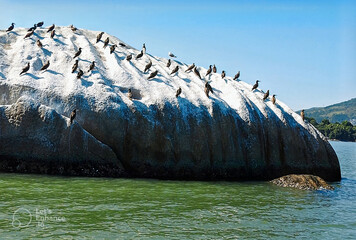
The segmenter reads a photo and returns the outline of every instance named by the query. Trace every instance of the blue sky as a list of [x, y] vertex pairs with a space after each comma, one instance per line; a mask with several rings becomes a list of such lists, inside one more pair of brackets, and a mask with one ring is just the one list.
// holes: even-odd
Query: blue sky
[[317, 106], [325, 106], [356, 97], [356, 1], [184, 1], [89, 1], [25, 1], [0, 1], [0, 28], [5, 29], [14, 21], [17, 27], [29, 27], [39, 21], [45, 21], [45, 27], [53, 23], [63, 26], [73, 24], [80, 28], [104, 31], [137, 48], [141, 48], [142, 43], [146, 43], [147, 51], [153, 55], [165, 57], [170, 50], [178, 56], [179, 60], [189, 64], [193, 63], [207, 68], [210, 64], [216, 64], [218, 71], [225, 70], [228, 76], [234, 76], [237, 71], [241, 70], [241, 79], [249, 83], [254, 83], [256, 79], [262, 80], [260, 86], [264, 91], [268, 89], [295, 110]]

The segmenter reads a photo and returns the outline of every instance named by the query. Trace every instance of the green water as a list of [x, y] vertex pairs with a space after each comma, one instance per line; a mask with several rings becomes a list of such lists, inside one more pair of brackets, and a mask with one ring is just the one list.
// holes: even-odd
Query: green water
[[331, 142], [340, 159], [343, 178], [341, 182], [333, 184], [335, 191], [304, 191], [277, 187], [265, 182], [188, 182], [130, 179], [77, 178], [11, 174], [0, 174], [0, 239], [247, 239], [268, 239], [272, 238], [281, 239], [293, 238], [314, 239], [356, 239], [356, 143]]

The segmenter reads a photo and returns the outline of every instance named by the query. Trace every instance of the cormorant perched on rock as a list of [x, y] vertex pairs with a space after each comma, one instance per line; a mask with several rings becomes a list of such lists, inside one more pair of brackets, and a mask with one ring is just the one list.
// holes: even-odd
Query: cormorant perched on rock
[[221, 74], [221, 76], [223, 79], [226, 75], [225, 71], [223, 70]]
[[173, 58], [177, 58], [176, 57], [173, 53], [169, 52], [168, 55]]
[[80, 68], [77, 74], [77, 79], [80, 79], [83, 75], [84, 73]]
[[217, 69], [214, 63], [213, 69], [213, 73], [216, 73], [217, 71]]
[[255, 81], [257, 82], [253, 85], [252, 90], [252, 91], [256, 89], [257, 89], [258, 85], [258, 82], [261, 82], [258, 80]]
[[43, 47], [43, 46], [40, 40], [38, 39], [36, 42], [37, 46], [41, 48]]
[[158, 73], [158, 70], [157, 70], [153, 72], [149, 75], [148, 80], [155, 77]]
[[201, 78], [201, 76], [199, 72], [195, 66], [194, 68], [194, 72], [199, 78], [200, 80]]
[[96, 43], [97, 43], [101, 40], [102, 36], [104, 33], [105, 32], [102, 32], [98, 34], [96, 39]]
[[34, 31], [30, 31], [32, 32], [27, 33], [24, 38], [25, 39], [33, 35]]
[[207, 81], [205, 85], [204, 91], [207, 97], [209, 98], [209, 92], [213, 93], [213, 90], [211, 86]]
[[195, 67], [195, 63], [194, 63], [188, 67], [185, 71], [186, 72], [190, 71]]
[[47, 32], [52, 32], [50, 31], [54, 30], [55, 26], [55, 24], [53, 24], [48, 28]]
[[269, 90], [266, 90], [268, 91], [264, 94], [263, 101], [267, 99], [269, 95]]
[[179, 98], [177, 97], [181, 94], [182, 90], [180, 86], [176, 92], [176, 97]]
[[302, 118], [303, 122], [305, 118], [305, 116], [304, 109], [303, 109], [300, 114]]
[[13, 30], [14, 28], [15, 23], [12, 23], [10, 27], [5, 31], [8, 32], [9, 32]]
[[145, 44], [144, 42], [142, 49], [143, 53], [145, 54], [146, 53], [146, 49]]
[[70, 25], [71, 30], [74, 32], [78, 29], [72, 25]]
[[240, 75], [240, 71], [238, 71], [238, 73], [234, 76], [233, 80], [237, 80], [238, 79]]
[[152, 62], [150, 59], [150, 61], [145, 67], [144, 72], [145, 72], [152, 66]]
[[37, 23], [37, 27], [42, 27], [44, 23], [42, 20], [41, 22]]
[[72, 73], [74, 73], [78, 67], [78, 64], [79, 60], [76, 60], [76, 61], [72, 67]]
[[18, 75], [20, 75], [27, 72], [28, 71], [30, 67], [30, 63], [26, 63], [28, 64], [23, 68], [21, 73]]
[[40, 70], [40, 71], [44, 71], [45, 70], [49, 67], [50, 63], [48, 59], [47, 62], [44, 64]]
[[277, 95], [273, 95], [272, 98], [272, 103], [275, 104], [276, 103], [276, 99], [275, 96]]
[[28, 29], [28, 32], [33, 31], [37, 28], [37, 25], [35, 23], [34, 26]]
[[133, 96], [131, 88], [128, 90], [128, 97], [131, 101], [133, 97]]
[[122, 47], [126, 47], [126, 45], [125, 44], [120, 42], [119, 45]]
[[206, 76], [210, 74], [212, 71], [212, 65], [209, 65], [209, 69], [207, 71]]
[[106, 48], [109, 43], [109, 38], [108, 36], [104, 42], [104, 46], [102, 47]]
[[178, 65], [171, 71], [170, 75], [174, 74], [174, 73], [178, 72], [179, 68]]
[[93, 61], [90, 66], [88, 72], [92, 71], [94, 69], [95, 65], [95, 61]]
[[73, 59], [77, 57], [81, 54], [82, 50], [82, 48], [79, 48], [79, 49], [75, 54], [73, 58]]
[[168, 68], [170, 67], [171, 63], [171, 59], [168, 59], [168, 61], [166, 65]]
[[126, 56], [126, 60], [128, 61], [132, 60], [132, 54]]
[[50, 38], [51, 36], [52, 40], [55, 35], [55, 30], [52, 30]]
[[74, 109], [71, 114], [70, 117], [70, 126], [72, 124], [76, 116], [76, 109]]
[[143, 51], [141, 49], [141, 51], [136, 57], [136, 59], [138, 59], [142, 57], [143, 55]]
[[114, 49], [118, 46], [115, 44], [111, 46], [110, 47], [110, 54], [111, 54], [116, 50]]

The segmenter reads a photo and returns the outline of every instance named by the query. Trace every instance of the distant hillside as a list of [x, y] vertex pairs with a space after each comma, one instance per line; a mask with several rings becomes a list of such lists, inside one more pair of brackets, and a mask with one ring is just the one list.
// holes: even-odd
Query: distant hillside
[[355, 126], [356, 124], [356, 98], [353, 98], [353, 99], [343, 102], [325, 107], [318, 107], [307, 109], [305, 111], [305, 116], [310, 117], [308, 118], [313, 118], [318, 122], [320, 123], [323, 119], [327, 119], [331, 122], [333, 123], [338, 122], [340, 123], [346, 120], [350, 122]]

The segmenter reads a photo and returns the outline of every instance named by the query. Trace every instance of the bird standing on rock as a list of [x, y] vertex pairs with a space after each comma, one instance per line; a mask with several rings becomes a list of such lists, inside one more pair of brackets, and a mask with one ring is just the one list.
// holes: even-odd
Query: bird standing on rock
[[131, 88], [128, 90], [128, 97], [131, 101], [133, 97], [133, 96]]
[[171, 59], [168, 59], [168, 61], [166, 65], [166, 67], [168, 67], [169, 68], [171, 64]]
[[111, 46], [110, 49], [110, 54], [111, 54], [116, 50], [114, 49], [118, 46], [115, 44]]
[[76, 60], [76, 61], [72, 67], [72, 73], [74, 73], [78, 67], [78, 64], [79, 60]]
[[51, 37], [53, 39], [55, 35], [55, 30], [52, 30], [50, 38]]
[[145, 44], [144, 42], [142, 49], [143, 53], [145, 54], [146, 53], [146, 49]]
[[169, 52], [168, 55], [173, 58], [177, 58], [176, 57], [173, 53]]
[[200, 80], [201, 78], [201, 76], [198, 70], [197, 71], [197, 67], [194, 67], [194, 72], [199, 78]]
[[35, 23], [34, 26], [28, 29], [28, 32], [33, 31], [37, 28], [37, 25]]
[[145, 72], [152, 66], [152, 62], [150, 59], [150, 61], [145, 67], [144, 72]]
[[77, 74], [77, 79], [80, 79], [83, 75], [84, 73], [80, 68]]
[[55, 26], [55, 24], [53, 24], [48, 28], [47, 32], [52, 32], [50, 31], [54, 30]]
[[205, 85], [204, 91], [207, 97], [209, 98], [209, 92], [213, 93], [213, 90], [211, 86], [207, 81]]
[[264, 94], [263, 101], [264, 101], [268, 98], [269, 94], [269, 90], [266, 90], [268, 91]]
[[71, 30], [74, 32], [78, 29], [72, 25], [70, 25]]
[[94, 69], [95, 65], [95, 61], [93, 61], [90, 66], [88, 72], [92, 71]]
[[109, 38], [108, 36], [104, 42], [104, 46], [102, 47], [106, 48], [109, 43]]
[[40, 70], [41, 71], [47, 70], [47, 68], [48, 68], [50, 64], [49, 60], [46, 60], [48, 61], [44, 64]]
[[70, 126], [72, 124], [76, 116], [76, 109], [74, 109], [71, 114], [70, 117]]
[[224, 70], [223, 70], [221, 75], [222, 79], [226, 76], [226, 74]]
[[238, 73], [234, 76], [233, 80], [237, 80], [238, 79], [240, 75], [240, 71], [238, 71]]
[[149, 75], [148, 80], [155, 77], [158, 73], [158, 70], [157, 70], [153, 72]]
[[5, 31], [8, 32], [9, 32], [13, 30], [14, 28], [15, 23], [12, 23], [10, 27]]
[[43, 46], [40, 40], [37, 40], [36, 43], [39, 48], [42, 48]]
[[213, 73], [216, 73], [217, 71], [217, 69], [214, 63], [213, 69]]
[[303, 109], [300, 114], [302, 118], [303, 122], [305, 118], [305, 116], [304, 109]]
[[126, 45], [125, 44], [120, 42], [119, 45], [122, 47], [126, 47]]
[[253, 85], [252, 90], [252, 91], [256, 89], [257, 89], [258, 85], [258, 83], [261, 81], [257, 80], [256, 79], [256, 83]]
[[24, 67], [19, 75], [23, 75], [22, 74], [27, 72], [28, 71], [30, 67], [30, 63], [26, 63], [28, 64]]
[[25, 39], [33, 35], [34, 31], [30, 31], [32, 32], [27, 33], [24, 38]]
[[82, 48], [79, 48], [79, 49], [75, 54], [73, 58], [73, 59], [77, 57], [81, 54], [82, 50]]
[[39, 27], [42, 27], [44, 23], [42, 20], [41, 22], [40, 22], [36, 24], [38, 28]]
[[96, 39], [96, 43], [97, 43], [101, 40], [102, 36], [104, 33], [105, 32], [102, 32], [98, 34]]
[[207, 71], [206, 76], [210, 74], [212, 71], [212, 65], [209, 65], [209, 69]]
[[180, 86], [176, 92], [176, 97], [177, 99], [180, 94], [181, 94], [182, 90]]
[[142, 57], [143, 55], [143, 51], [141, 49], [141, 51], [136, 57], [136, 59], [138, 59]]
[[272, 98], [272, 102], [275, 106], [276, 100], [275, 96], [277, 95], [273, 95]]
[[172, 71], [170, 74], [171, 75], [177, 72], [178, 72], [179, 68], [177, 65]]
[[190, 71], [195, 67], [195, 63], [194, 63], [188, 67], [185, 71], [186, 72]]
[[126, 56], [126, 60], [128, 61], [132, 60], [132, 54]]

